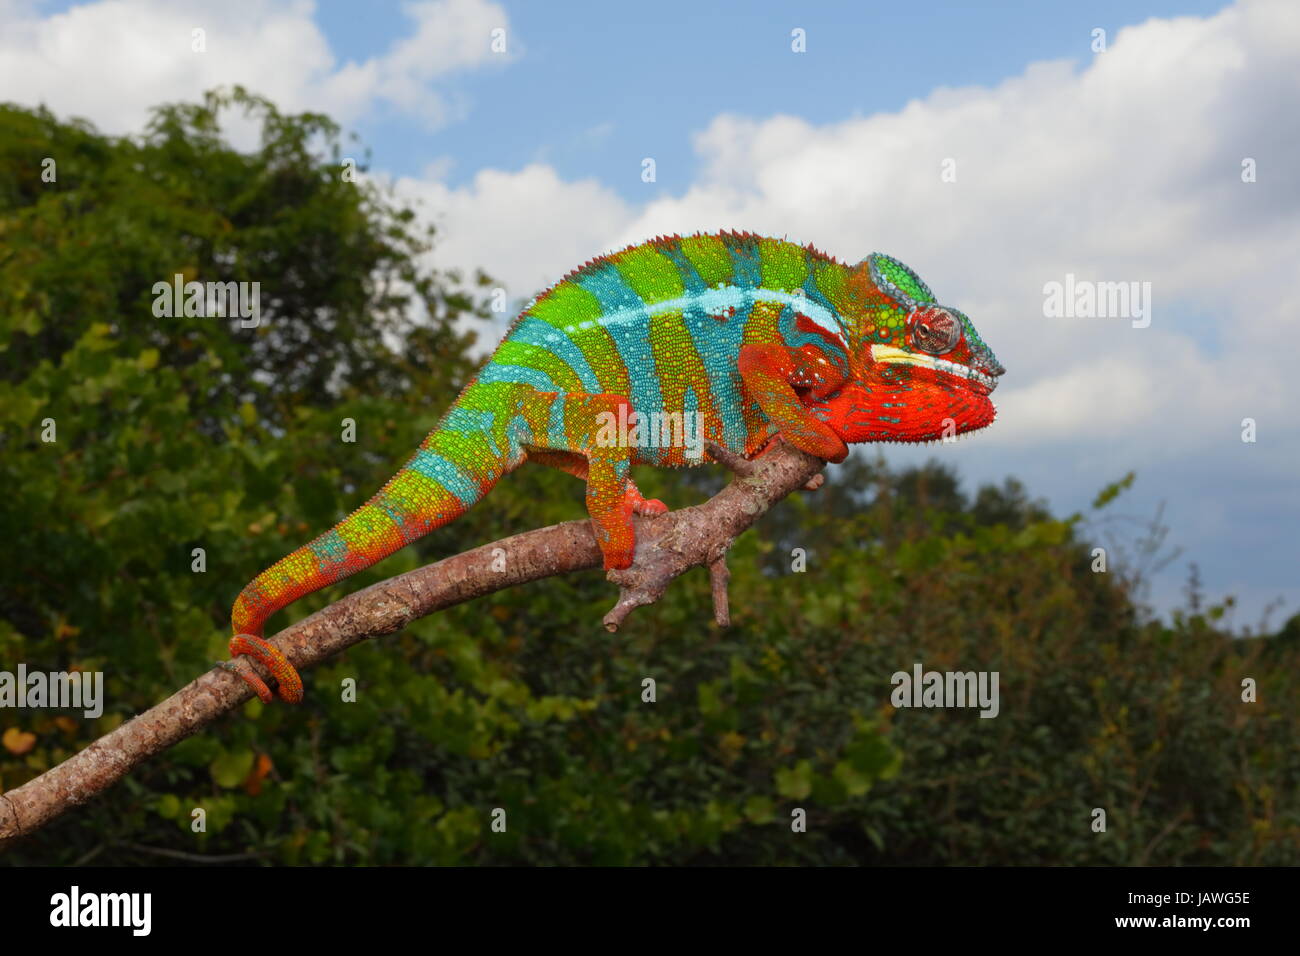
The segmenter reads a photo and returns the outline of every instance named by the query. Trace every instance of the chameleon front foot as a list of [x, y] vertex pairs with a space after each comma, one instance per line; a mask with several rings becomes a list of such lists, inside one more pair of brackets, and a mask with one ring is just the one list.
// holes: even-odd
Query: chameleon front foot
[[[232, 656], [248, 655], [264, 665], [277, 681], [279, 695], [285, 702], [295, 704], [301, 702], [303, 695], [303, 683], [297, 671], [281, 651], [260, 637], [249, 634], [235, 634], [229, 645]], [[270, 690], [258, 674], [246, 665], [236, 669], [236, 673], [251, 686], [263, 702], [270, 703], [274, 698]]]
[[[724, 447], [712, 442], [706, 443], [706, 447], [714, 461], [730, 470], [741, 478], [749, 477], [757, 471], [760, 458], [771, 453], [781, 440], [780, 434], [774, 434], [755, 454], [753, 458], [749, 459], [730, 451]], [[826, 481], [824, 473], [819, 472], [809, 478], [801, 488], [805, 491], [812, 492], [821, 488]]]

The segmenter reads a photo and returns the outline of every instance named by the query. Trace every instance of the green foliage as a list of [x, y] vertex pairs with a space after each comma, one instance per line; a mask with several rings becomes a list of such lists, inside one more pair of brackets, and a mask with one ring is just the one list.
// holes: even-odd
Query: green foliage
[[[733, 628], [712, 626], [707, 576], [689, 575], [612, 638], [598, 627], [613, 591], [599, 573], [546, 580], [436, 615], [306, 673], [308, 701], [298, 708], [252, 702], [8, 852], [7, 863], [157, 863], [149, 848], [287, 863], [811, 863], [1291, 863], [1300, 847], [1298, 716], [1290, 690], [1300, 657], [1300, 618], [1276, 638], [1236, 640], [1219, 628], [1214, 608], [1160, 624], [1139, 614], [1119, 574], [1093, 574], [1077, 520], [1059, 521], [1012, 479], [966, 498], [953, 472], [936, 465], [895, 474], [879, 460], [853, 459], [817, 495], [791, 497], [738, 542], [731, 558]], [[472, 370], [459, 320], [480, 311], [459, 279], [429, 270], [410, 212], [376, 189], [340, 178], [338, 132], [323, 116], [287, 116], [239, 91], [159, 110], [144, 137], [119, 141], [39, 112], [0, 107], [0, 536], [0, 668], [104, 670], [108, 702], [98, 721], [63, 712], [0, 710], [0, 729], [34, 733], [34, 746], [0, 749], [0, 789], [17, 787], [225, 658], [230, 601], [253, 574], [351, 510], [385, 480], [435, 422]], [[503, 535], [582, 514], [580, 485], [561, 473], [525, 468], [461, 521], [354, 579], [289, 609], [282, 625], [368, 583]], [[230, 320], [154, 317], [150, 289], [179, 271], [185, 278], [260, 281], [268, 307], [257, 330]], [[985, 721], [972, 710], [895, 710], [890, 677], [920, 661], [926, 669], [1000, 672], [1001, 714]], [[716, 473], [637, 473], [644, 492], [684, 506], [718, 486]], [[219, 116], [234, 107], [262, 123], [261, 147], [237, 153], [220, 138]], [[1242, 678], [1257, 679], [1259, 703], [1241, 703]], [[58, 160], [58, 182], [41, 182], [43, 157]], [[1107, 833], [1090, 831], [1092, 808], [1107, 809]], [[357, 443], [340, 442], [341, 420], [356, 419]], [[1131, 484], [1131, 475], [1100, 493], [1101, 507]], [[807, 833], [790, 832], [795, 808], [807, 811]], [[506, 810], [506, 832], [491, 830], [493, 808]], [[194, 809], [206, 811], [206, 833], [191, 832]], [[42, 441], [45, 418], [54, 419], [57, 441]]]
[[[824, 655], [823, 671], [878, 705], [889, 743], [905, 757], [901, 773], [874, 786], [860, 802], [829, 815], [830, 839], [858, 862], [926, 864], [1245, 864], [1294, 862], [1300, 849], [1300, 807], [1293, 793], [1300, 765], [1288, 740], [1300, 727], [1292, 692], [1298, 657], [1280, 639], [1238, 640], [1213, 627], [1214, 613], [1176, 616], [1172, 626], [1146, 620], [1136, 611], [1115, 576], [1091, 573], [1087, 550], [1070, 528], [1023, 499], [1016, 485], [983, 489], [969, 508], [959, 495], [928, 515], [917, 482], [947, 483], [942, 469], [933, 466], [896, 477], [891, 493], [860, 494], [857, 514], [836, 514], [805, 501], [801, 535], [822, 545], [806, 576], [818, 599], [796, 598], [781, 578], [745, 596], [746, 618], [791, 634], [806, 659]], [[997, 719], [985, 720], [969, 709], [896, 709], [888, 705], [893, 672], [909, 672], [916, 661], [928, 670], [998, 671], [1002, 704]], [[846, 485], [867, 490], [882, 476], [881, 464], [846, 465]], [[1090, 813], [1105, 808], [1109, 825], [1104, 835], [1090, 831]], [[1258, 703], [1242, 703], [1242, 679], [1258, 681]]]
[[1136, 472], [1129, 471], [1123, 478], [1104, 487], [1097, 495], [1092, 505], [1094, 509], [1099, 509], [1104, 507], [1114, 500], [1125, 491], [1131, 488], [1136, 478]]

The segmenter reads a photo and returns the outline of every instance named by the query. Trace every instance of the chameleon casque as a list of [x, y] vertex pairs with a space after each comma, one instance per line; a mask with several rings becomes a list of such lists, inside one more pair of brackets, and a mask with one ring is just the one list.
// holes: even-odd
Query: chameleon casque
[[[491, 490], [501, 477], [527, 461], [558, 468], [586, 481], [586, 503], [608, 570], [629, 567], [634, 556], [633, 514], [660, 514], [668, 509], [661, 501], [644, 499], [630, 478], [630, 465], [691, 466], [711, 462], [708, 453], [679, 442], [609, 441], [608, 424], [675, 414], [689, 416], [706, 441], [751, 458], [777, 437], [827, 462], [843, 461], [851, 443], [927, 441], [986, 427], [997, 413], [989, 397], [1004, 370], [963, 312], [937, 303], [928, 286], [900, 261], [878, 253], [850, 266], [809, 247], [744, 232], [658, 238], [590, 261], [532, 301], [413, 456], [373, 498], [330, 530], [263, 571], [241, 591], [233, 607], [231, 653], [259, 659], [275, 676], [281, 698], [294, 703], [302, 697], [302, 679], [280, 651], [261, 639], [265, 621], [288, 604], [366, 568], [463, 514]], [[266, 702], [271, 690], [250, 668], [240, 672]]]

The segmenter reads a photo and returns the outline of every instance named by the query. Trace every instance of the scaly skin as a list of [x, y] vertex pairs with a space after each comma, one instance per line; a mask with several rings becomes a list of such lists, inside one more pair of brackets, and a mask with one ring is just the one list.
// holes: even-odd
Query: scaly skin
[[[777, 436], [828, 462], [842, 461], [851, 443], [931, 440], [986, 427], [996, 415], [989, 395], [1003, 369], [963, 313], [937, 305], [929, 289], [905, 265], [878, 253], [851, 267], [808, 247], [740, 232], [656, 239], [589, 262], [533, 301], [414, 455], [371, 500], [326, 533], [277, 562], [246, 586], [233, 605], [231, 654], [250, 654], [271, 668], [283, 700], [300, 701], [303, 686], [291, 663], [261, 638], [266, 619], [295, 600], [369, 567], [420, 537], [454, 520], [486, 495], [503, 475], [529, 461], [560, 468], [586, 481], [586, 502], [608, 569], [631, 564], [635, 545], [631, 516], [666, 511], [662, 502], [643, 500], [629, 476], [630, 465], [691, 466], [710, 462], [707, 452], [692, 458], [681, 432], [649, 446], [642, 435], [618, 442], [614, 423], [636, 424], [645, 415], [693, 413], [705, 439], [750, 458]], [[243, 674], [265, 701], [272, 698], [265, 684], [247, 671]]]

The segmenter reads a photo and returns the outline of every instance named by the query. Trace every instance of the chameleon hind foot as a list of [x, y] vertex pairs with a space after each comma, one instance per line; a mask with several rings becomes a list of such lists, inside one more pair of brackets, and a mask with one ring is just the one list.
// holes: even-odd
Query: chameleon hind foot
[[621, 505], [611, 510], [599, 509], [592, 518], [604, 558], [605, 570], [624, 570], [632, 566], [634, 560], [636, 535], [631, 521], [632, 515], [652, 517], [667, 513], [670, 508], [660, 499], [645, 499], [630, 480], [621, 498]]
[[[286, 702], [293, 704], [301, 702], [303, 695], [303, 683], [297, 671], [281, 651], [260, 637], [244, 633], [233, 636], [229, 645], [232, 656], [248, 655], [264, 665], [277, 680], [279, 697]], [[264, 703], [270, 703], [274, 698], [270, 690], [258, 674], [246, 665], [240, 668], [233, 668], [242, 679], [251, 686]]]

